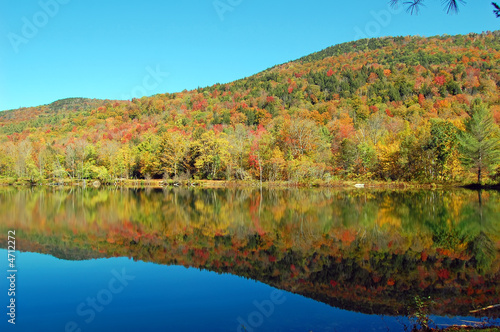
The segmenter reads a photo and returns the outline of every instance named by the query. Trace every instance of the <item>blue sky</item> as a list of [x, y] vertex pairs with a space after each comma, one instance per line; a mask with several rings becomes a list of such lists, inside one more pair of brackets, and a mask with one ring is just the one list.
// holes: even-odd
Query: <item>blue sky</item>
[[443, 13], [441, 0], [427, 0], [418, 17], [391, 9], [386, 0], [354, 1], [313, 0], [307, 1], [220, 0], [180, 1], [150, 0], [139, 1], [119, 0], [28, 0], [22, 1], [0, 0], [2, 11], [0, 15], [0, 110], [46, 104], [66, 97], [81, 97], [111, 99], [124, 99], [167, 92], [174, 92], [227, 82], [254, 74], [271, 66], [292, 60], [335, 44], [365, 37], [412, 35], [428, 36], [446, 34], [462, 34], [499, 29], [500, 20], [494, 17], [490, 1], [468, 1], [457, 16]]

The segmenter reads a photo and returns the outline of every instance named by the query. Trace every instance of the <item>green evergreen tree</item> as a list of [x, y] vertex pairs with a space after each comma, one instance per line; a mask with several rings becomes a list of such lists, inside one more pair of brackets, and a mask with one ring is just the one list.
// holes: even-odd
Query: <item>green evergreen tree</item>
[[490, 111], [483, 105], [475, 103], [472, 107], [471, 116], [465, 122], [466, 131], [462, 133], [459, 138], [462, 155], [462, 161], [465, 166], [473, 168], [477, 171], [477, 180], [478, 184], [482, 184], [483, 171], [488, 169], [500, 163], [500, 139], [499, 130], [494, 121]]

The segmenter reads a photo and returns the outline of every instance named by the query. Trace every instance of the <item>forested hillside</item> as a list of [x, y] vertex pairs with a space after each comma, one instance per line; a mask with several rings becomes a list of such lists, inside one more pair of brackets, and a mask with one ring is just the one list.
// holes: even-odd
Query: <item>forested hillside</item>
[[500, 158], [499, 128], [500, 118], [500, 31], [462, 36], [400, 37], [363, 40], [337, 45], [288, 63], [276, 66], [250, 77], [226, 84], [218, 84], [197, 90], [163, 94], [126, 101], [105, 101], [74, 98], [56, 102], [50, 105], [0, 112], [0, 175], [6, 179], [52, 180], [56, 178], [93, 179], [109, 182], [116, 178], [171, 178], [222, 179], [305, 182], [326, 182], [339, 179], [432, 182], [498, 182]]

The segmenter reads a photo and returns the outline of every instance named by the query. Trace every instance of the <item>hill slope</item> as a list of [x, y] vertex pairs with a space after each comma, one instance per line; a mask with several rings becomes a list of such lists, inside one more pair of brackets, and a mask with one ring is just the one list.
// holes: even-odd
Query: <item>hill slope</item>
[[[249, 179], [305, 181], [318, 179], [328, 181], [335, 178], [409, 180], [424, 182], [468, 181], [474, 175], [460, 163], [461, 155], [457, 139], [465, 129], [464, 123], [476, 109], [485, 108], [495, 121], [494, 128], [497, 132], [500, 115], [499, 95], [500, 77], [500, 31], [462, 36], [416, 37], [400, 37], [363, 40], [337, 45], [235, 82], [171, 94], [167, 93], [128, 101], [112, 101], [68, 100], [40, 107], [0, 112], [0, 174], [10, 177], [28, 177], [35, 181], [52, 177], [97, 178], [107, 182], [116, 177], [190, 177], [214, 179]], [[487, 172], [491, 179], [498, 175], [498, 165], [493, 163]]]
[[0, 127], [2, 133], [7, 134], [20, 133], [26, 129], [43, 127], [46, 124], [57, 124], [61, 118], [69, 116], [69, 113], [81, 111], [89, 111], [112, 102], [109, 100], [104, 100], [84, 98], [66, 98], [54, 102], [50, 104], [36, 107], [28, 107], [0, 112]]

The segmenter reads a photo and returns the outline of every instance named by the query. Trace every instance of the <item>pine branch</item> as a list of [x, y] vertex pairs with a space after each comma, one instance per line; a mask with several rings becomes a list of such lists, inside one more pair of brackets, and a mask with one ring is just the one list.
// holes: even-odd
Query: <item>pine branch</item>
[[493, 11], [497, 18], [499, 18], [500, 16], [500, 7], [497, 3], [493, 2], [492, 1], [492, 5], [493, 5], [495, 9]]
[[[448, 14], [453, 13], [459, 13], [459, 4], [466, 4], [466, 0], [443, 0], [442, 2], [444, 6], [446, 11]], [[410, 1], [405, 1], [403, 4], [407, 6], [406, 11], [412, 15], [414, 14], [418, 14], [421, 6], [425, 6], [424, 5], [425, 0], [414, 0]], [[395, 8], [397, 8], [401, 0], [389, 0], [390, 5]], [[498, 13], [499, 14], [495, 13], [496, 15], [500, 15], [500, 7], [496, 9], [498, 9]]]

